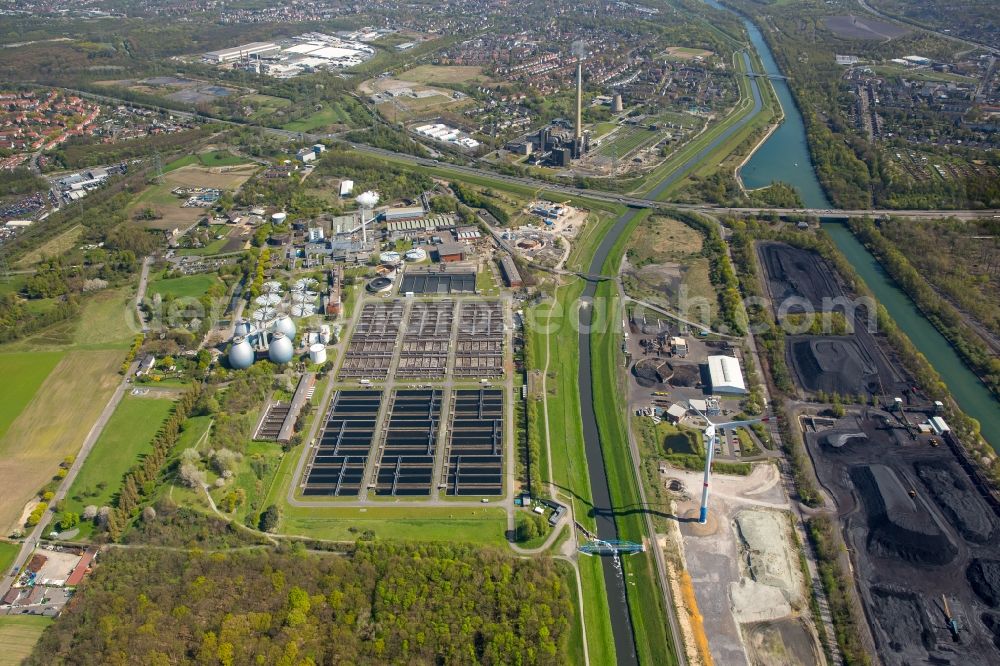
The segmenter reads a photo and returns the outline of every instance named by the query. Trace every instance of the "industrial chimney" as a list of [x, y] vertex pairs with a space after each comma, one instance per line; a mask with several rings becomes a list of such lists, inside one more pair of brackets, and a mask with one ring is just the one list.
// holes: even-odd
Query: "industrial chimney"
[[582, 144], [582, 138], [583, 134], [582, 125], [582, 58], [577, 63], [577, 85], [576, 108], [575, 138], [578, 152]]

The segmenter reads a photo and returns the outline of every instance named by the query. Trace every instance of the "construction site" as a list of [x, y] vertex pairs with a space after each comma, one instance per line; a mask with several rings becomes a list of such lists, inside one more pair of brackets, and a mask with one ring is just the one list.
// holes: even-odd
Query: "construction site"
[[510, 452], [510, 374], [509, 308], [504, 300], [467, 297], [428, 299], [384, 299], [371, 297], [358, 306], [318, 436], [306, 449], [299, 490], [303, 499], [342, 498], [357, 502], [400, 499], [437, 501], [441, 495], [487, 497], [504, 495]]
[[813, 456], [820, 481], [835, 500], [843, 523], [843, 530], [879, 653], [886, 664], [996, 664], [1000, 656], [1000, 561], [997, 557], [999, 502], [974, 474], [957, 440], [947, 431], [921, 432], [921, 424], [934, 418], [933, 413], [899, 408], [890, 412], [869, 408], [841, 419], [805, 419], [806, 440]]
[[729, 665], [826, 664], [809, 607], [809, 590], [800, 562], [801, 535], [796, 535], [789, 502], [777, 466], [758, 463], [747, 476], [713, 475], [708, 517], [704, 524], [697, 522], [698, 498], [702, 483], [702, 473], [669, 468], [665, 482], [674, 500], [675, 514], [686, 517], [673, 524], [678, 532], [672, 539], [681, 546], [680, 556], [693, 585], [698, 609], [702, 616], [709, 647], [715, 662]]

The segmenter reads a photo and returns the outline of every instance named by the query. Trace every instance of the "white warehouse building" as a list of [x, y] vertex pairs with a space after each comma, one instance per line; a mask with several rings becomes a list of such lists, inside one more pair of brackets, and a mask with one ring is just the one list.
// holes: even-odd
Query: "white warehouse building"
[[708, 356], [708, 367], [711, 386], [713, 393], [742, 395], [748, 393], [738, 358], [724, 355]]
[[266, 55], [279, 52], [281, 48], [276, 44], [272, 42], [254, 42], [236, 47], [210, 52], [205, 54], [206, 59], [219, 63], [225, 63], [256, 55]]

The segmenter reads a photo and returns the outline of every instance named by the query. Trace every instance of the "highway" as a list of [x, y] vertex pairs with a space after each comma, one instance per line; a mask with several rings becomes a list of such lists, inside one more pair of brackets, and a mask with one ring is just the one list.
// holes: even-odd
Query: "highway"
[[228, 120], [214, 119], [188, 112], [147, 104], [139, 104], [116, 98], [73, 89], [64, 89], [80, 96], [111, 104], [126, 104], [156, 110], [192, 120], [204, 120], [232, 126], [259, 130], [291, 140], [314, 142], [335, 139], [359, 152], [399, 162], [497, 181], [531, 189], [640, 208], [664, 208], [735, 216], [748, 215], [776, 214], [782, 216], [804, 216], [836, 218], [871, 217], [897, 217], [921, 219], [936, 219], [950, 217], [966, 220], [987, 217], [1000, 218], [1000, 209], [966, 210], [827, 209], [742, 207], [723, 207], [706, 204], [689, 204], [659, 201], [657, 197], [698, 162], [720, 142], [744, 125], [755, 113], [749, 114], [740, 122], [730, 128], [694, 157], [687, 161], [654, 187], [649, 197], [574, 187], [530, 177], [502, 174], [483, 168], [441, 162], [437, 160], [387, 150], [345, 140], [336, 134], [305, 133]]

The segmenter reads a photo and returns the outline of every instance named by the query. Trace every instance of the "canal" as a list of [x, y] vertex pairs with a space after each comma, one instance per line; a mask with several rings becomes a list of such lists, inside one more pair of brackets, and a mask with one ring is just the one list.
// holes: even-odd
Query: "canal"
[[[969, 368], [940, 332], [927, 320], [913, 302], [896, 284], [867, 249], [858, 241], [844, 224], [836, 222], [824, 222], [823, 227], [898, 325], [941, 376], [952, 395], [963, 411], [980, 422], [983, 436], [994, 449], [1000, 450], [1000, 405], [989, 390]], [[817, 178], [808, 148], [803, 120], [785, 79], [775, 79], [772, 83], [784, 113], [784, 121], [745, 164], [740, 173], [745, 185], [752, 188], [763, 187], [777, 181], [784, 181], [796, 188], [806, 208], [823, 209], [832, 208]], [[747, 17], [738, 14], [768, 75], [782, 75], [759, 29]], [[734, 11], [713, 0], [704, 0], [708, 5], [727, 11]]]

